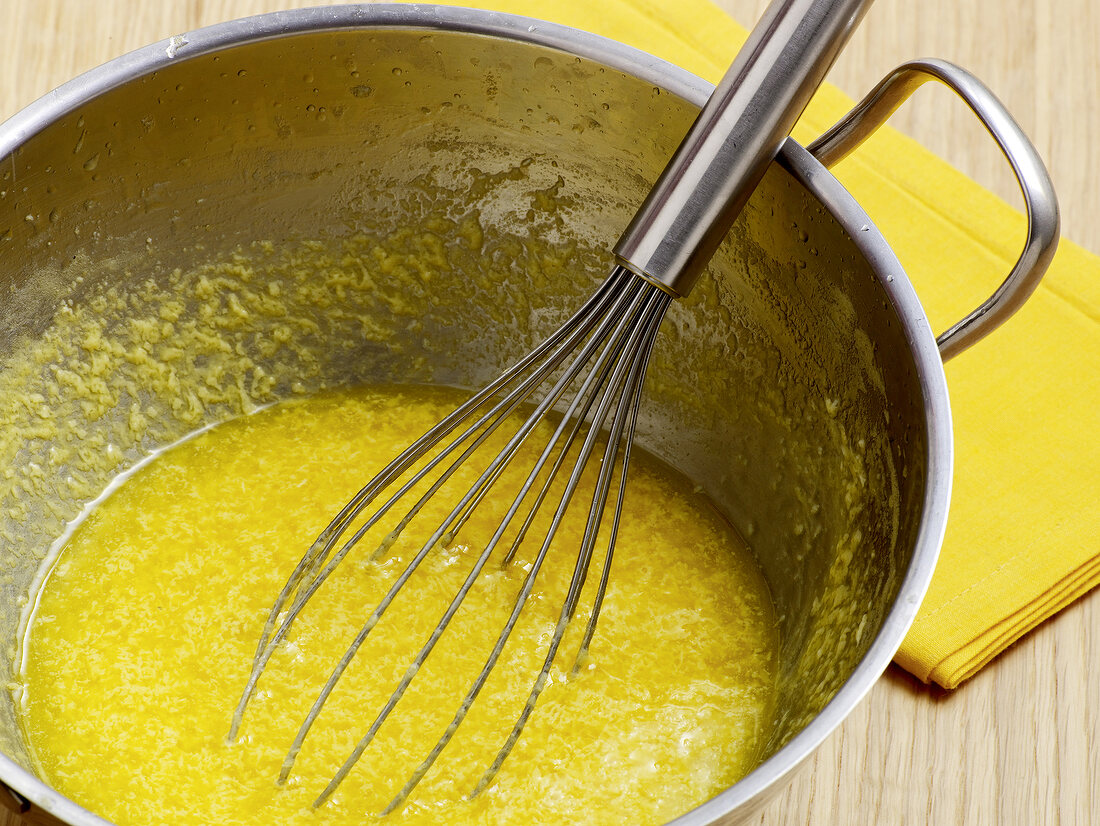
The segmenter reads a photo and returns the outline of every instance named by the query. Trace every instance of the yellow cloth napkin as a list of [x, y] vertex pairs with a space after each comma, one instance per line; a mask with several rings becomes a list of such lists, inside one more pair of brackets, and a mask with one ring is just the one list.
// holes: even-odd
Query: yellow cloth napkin
[[[1063, 240], [1050, 272], [1028, 304], [1004, 328], [946, 365], [956, 440], [956, 471], [947, 534], [931, 589], [895, 661], [919, 678], [953, 689], [1014, 641], [1100, 581], [1100, 258]], [[1022, 244], [1024, 220], [1020, 214], [902, 134], [886, 127], [834, 171], [877, 223], [907, 270], [936, 331], [942, 331], [983, 300], [1009, 270]], [[713, 82], [719, 80], [747, 32], [706, 0], [600, 0], [487, 0], [488, 7], [560, 22], [616, 39], [668, 60]], [[794, 134], [803, 144], [828, 128], [853, 102], [831, 86], [820, 90]]]

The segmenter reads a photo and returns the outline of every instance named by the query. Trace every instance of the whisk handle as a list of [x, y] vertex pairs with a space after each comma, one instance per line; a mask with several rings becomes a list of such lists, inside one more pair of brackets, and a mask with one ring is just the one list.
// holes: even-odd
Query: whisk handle
[[717, 248], [872, 0], [774, 0], [765, 12], [613, 250], [622, 265], [680, 297], [687, 294]]

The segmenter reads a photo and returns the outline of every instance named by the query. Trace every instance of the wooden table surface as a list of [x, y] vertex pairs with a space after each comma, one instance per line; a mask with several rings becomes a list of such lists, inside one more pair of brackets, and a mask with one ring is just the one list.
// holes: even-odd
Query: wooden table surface
[[[973, 679], [952, 693], [924, 686], [893, 666], [859, 707], [754, 823], [1003, 824], [1100, 823], [1100, 677], [1089, 668], [1100, 669], [1100, 593], [1093, 592], [1023, 639]], [[1093, 136], [1100, 133], [1100, 53], [1100, 5], [1093, 0], [878, 0], [829, 78], [850, 94], [858, 97], [898, 62], [917, 56], [945, 57], [966, 66], [995, 90], [1035, 142], [1051, 170], [1063, 209], [1063, 235], [1100, 253], [1100, 153], [1093, 150]], [[182, 0], [170, 4], [136, 0], [4, 0], [0, 5], [0, 120], [76, 74], [134, 48], [198, 26], [273, 9], [315, 4], [290, 0]], [[1015, 187], [984, 133], [950, 94], [929, 87], [891, 121], [1013, 203]], [[764, 0], [718, 0], [738, 20], [750, 24], [765, 4]], [[0, 826], [18, 826], [23, 821], [0, 814]]]

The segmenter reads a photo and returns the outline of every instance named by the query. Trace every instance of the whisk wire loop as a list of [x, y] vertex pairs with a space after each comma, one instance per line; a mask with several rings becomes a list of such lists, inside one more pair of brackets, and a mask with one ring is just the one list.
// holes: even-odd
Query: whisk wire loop
[[622, 459], [618, 491], [605, 557], [597, 590], [585, 632], [571, 671], [571, 676], [576, 676], [587, 657], [607, 590], [612, 561], [623, 509], [631, 450], [635, 436], [644, 380], [656, 335], [668, 303], [653, 319], [647, 342], [643, 347], [642, 355], [635, 368], [626, 437], [622, 443]]
[[[473, 505], [484, 496], [490, 483], [495, 481], [529, 435], [582, 371], [592, 353], [604, 337], [598, 328], [565, 373], [445, 519], [422, 546], [373, 611], [337, 664], [298, 732], [285, 760], [279, 778], [280, 783], [285, 782], [305, 738], [338, 681], [373, 628], [422, 561], [444, 536], [453, 532], [453, 524], [460, 514], [468, 514]], [[345, 764], [350, 769], [372, 740], [400, 698], [460, 604], [515, 513], [549, 454], [549, 447], [535, 467], [483, 554], [484, 559], [476, 566], [474, 572], [419, 655]], [[638, 279], [623, 281], [621, 294], [604, 316], [605, 325], [621, 314], [630, 317], [630, 303], [640, 304]], [[314, 805], [320, 806], [343, 777], [346, 772], [338, 775]], [[448, 471], [452, 471], [469, 456], [469, 449]], [[563, 426], [575, 409], [575, 404], [562, 420]], [[497, 423], [515, 406], [509, 404]], [[316, 589], [311, 584], [309, 594]]]
[[[618, 453], [623, 453], [620, 490], [613, 518], [599, 595], [601, 601], [606, 585], [608, 570], [612, 557], [623, 500], [621, 494], [629, 465], [629, 442], [623, 443], [624, 426], [630, 420], [632, 435], [638, 408], [633, 403], [636, 386], [640, 387], [655, 335], [672, 296], [655, 288], [647, 312], [640, 317], [645, 321], [638, 324], [626, 358], [618, 362], [595, 418], [602, 423], [613, 406], [614, 414], [570, 586], [541, 670], [515, 724], [505, 743], [470, 795], [475, 798], [491, 783], [518, 740], [544, 688], [566, 631], [572, 620], [589, 572], [594, 548], [602, 524]], [[588, 434], [567, 485], [568, 496], [563, 496], [555, 522], [564, 516], [568, 500], [579, 481], [596, 442], [598, 428], [592, 427]], [[583, 658], [591, 638], [587, 631], [576, 659], [578, 663]], [[594, 619], [588, 625], [594, 631]], [[545, 542], [549, 546], [552, 533]]]
[[[621, 361], [627, 341], [638, 337], [634, 330], [639, 312], [652, 302], [651, 292], [662, 292], [631, 275], [623, 284], [622, 300], [612, 307], [571, 365], [520, 429], [436, 532], [424, 552], [445, 533], [456, 514], [469, 515], [468, 502], [485, 494], [483, 482], [498, 477], [501, 464], [512, 457], [520, 444], [583, 371], [598, 348], [603, 347], [538, 460], [514, 499], [511, 506], [434, 631], [367, 732], [314, 805], [319, 807], [332, 794], [361, 756], [407, 688], [462, 602], [555, 449], [568, 424], [572, 423], [572, 433], [558, 451], [558, 465], [569, 448], [601, 385], [605, 384], [612, 365]], [[495, 664], [518, 618], [560, 519], [560, 513], [548, 533], [544, 547], [529, 571], [514, 610], [487, 663], [433, 755], [438, 754], [462, 721]], [[401, 802], [434, 760], [434, 755], [416, 774], [395, 805]], [[598, 417], [590, 428], [593, 438], [598, 428]], [[327, 698], [327, 694], [318, 700], [317, 711]], [[348, 650], [352, 656], [361, 638]], [[541, 504], [540, 495], [533, 510]]]
[[[659, 289], [647, 284], [643, 289], [646, 303], [639, 305], [639, 311], [620, 321], [611, 342], [601, 355], [611, 357], [594, 366], [589, 377], [590, 389], [587, 385], [578, 392], [575, 402], [592, 389], [590, 403], [602, 386], [601, 401], [543, 542], [526, 575], [512, 610], [487, 661], [442, 736], [399, 793], [381, 813], [388, 814], [400, 806], [432, 766], [464, 720], [496, 664], [530, 596], [536, 579], [594, 447], [621, 380], [622, 367], [631, 361], [637, 347], [641, 325], [637, 321], [651, 312], [654, 305], [659, 306], [661, 316], [671, 297]], [[512, 749], [534, 706], [557, 649], [556, 644], [536, 682], [538, 690], [529, 697], [511, 734], [492, 765], [469, 796], [474, 797], [489, 784]], [[555, 632], [555, 640], [559, 644], [579, 594], [578, 581], [583, 582], [583, 574], [575, 571], [567, 604]], [[577, 562], [577, 569], [586, 568], [597, 527], [591, 519], [586, 525], [584, 544], [588, 549]], [[608, 439], [608, 451], [616, 450], [622, 427]], [[594, 494], [593, 511], [603, 512], [599, 489]], [[559, 434], [569, 418], [568, 414], [559, 427]], [[613, 365], [611, 380], [607, 381], [608, 369]], [[613, 466], [613, 457], [607, 466]]]
[[[550, 373], [562, 363], [600, 320], [623, 298], [622, 289], [636, 279], [626, 269], [616, 268], [584, 305], [526, 357], [514, 365], [426, 432], [367, 483], [320, 534], [294, 569], [276, 599], [261, 633], [248, 680], [235, 710], [227, 740], [236, 740], [248, 704], [270, 659], [304, 606], [365, 532], [365, 528], [372, 527], [403, 494], [493, 416], [500, 423], [535, 391]], [[376, 497], [419, 459], [452, 432], [487, 400], [521, 378], [534, 364], [539, 366], [519, 387], [517, 391], [495, 406], [436, 457], [427, 467], [396, 494], [329, 560], [333, 549], [352, 522]]]

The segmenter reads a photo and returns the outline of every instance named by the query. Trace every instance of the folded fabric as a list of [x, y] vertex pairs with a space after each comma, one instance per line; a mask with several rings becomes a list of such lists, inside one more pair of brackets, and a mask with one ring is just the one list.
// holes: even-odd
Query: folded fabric
[[[950, 516], [941, 557], [930, 591], [895, 661], [918, 678], [952, 688], [972, 675], [1017, 638], [1100, 583], [1100, 258], [1063, 240], [1050, 271], [1029, 303], [997, 333], [948, 363], [946, 368], [954, 420], [956, 466]], [[935, 330], [944, 330], [990, 294], [1017, 257], [1026, 225], [1022, 215], [910, 139], [886, 127], [833, 171], [874, 219], [910, 275]], [[485, 0], [491, 8], [560, 22], [619, 40], [670, 61], [713, 82], [721, 77], [747, 32], [706, 0], [679, 0], [674, 5], [654, 0], [556, 0]], [[794, 134], [803, 144], [823, 131], [852, 106], [852, 100], [828, 85], [818, 92]]]

